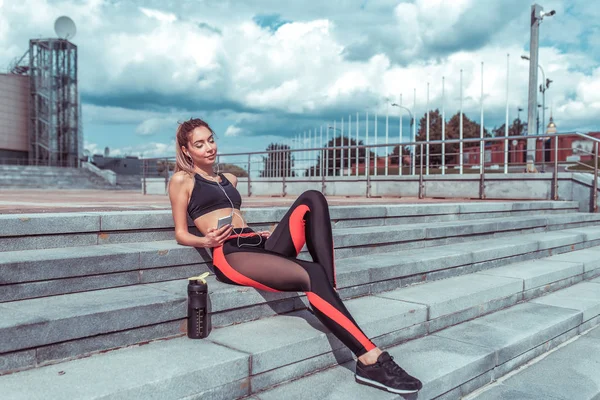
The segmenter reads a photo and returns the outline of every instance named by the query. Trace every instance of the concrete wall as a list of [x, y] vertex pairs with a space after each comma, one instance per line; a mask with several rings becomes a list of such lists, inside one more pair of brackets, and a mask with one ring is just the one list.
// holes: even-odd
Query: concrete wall
[[105, 157], [99, 154], [95, 154], [93, 157], [93, 164], [101, 169], [110, 170], [118, 174], [127, 175], [141, 175], [141, 167], [142, 161], [136, 157]]
[[30, 90], [29, 77], [25, 76], [10, 74], [0, 74], [0, 150], [9, 150], [21, 152], [28, 152], [29, 148], [29, 138], [28, 134], [29, 118], [29, 92]]

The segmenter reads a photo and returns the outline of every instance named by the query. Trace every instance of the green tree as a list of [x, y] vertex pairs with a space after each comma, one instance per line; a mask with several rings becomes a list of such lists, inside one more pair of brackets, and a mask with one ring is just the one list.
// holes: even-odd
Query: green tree
[[[398, 155], [399, 153], [400, 145], [395, 145], [391, 154], [390, 155], [390, 163], [393, 165], [398, 165], [398, 161], [399, 159]], [[403, 147], [402, 148], [402, 156], [409, 156], [410, 154], [410, 146], [408, 145]], [[405, 160], [403, 157], [402, 162], [402, 164], [405, 165], [410, 165], [410, 164], [409, 160]]]
[[219, 169], [223, 172], [231, 173], [232, 174], [237, 177], [248, 177], [248, 172], [243, 168], [239, 166], [233, 164], [229, 164], [225, 163], [226, 164], [220, 164]]
[[[337, 137], [330, 139], [326, 146], [327, 147], [331, 147], [338, 146], [335, 150], [335, 163], [334, 160], [334, 149], [328, 149], [326, 154], [323, 150], [318, 156], [314, 165], [305, 170], [305, 173], [312, 176], [320, 176], [321, 172], [321, 157], [323, 157], [323, 169], [327, 168], [324, 174], [328, 176], [334, 175], [334, 168], [337, 175], [339, 175], [340, 168], [347, 168], [356, 165], [356, 160], [357, 152], [355, 147], [350, 147], [350, 159], [348, 159], [348, 146], [356, 146], [356, 140], [351, 138], [345, 137], [337, 136]], [[358, 151], [358, 164], [364, 164], [365, 162], [366, 153], [365, 148], [360, 148]], [[374, 154], [371, 150], [370, 153], [370, 159], [373, 160]], [[358, 145], [360, 146], [364, 145], [363, 141], [359, 140]], [[339, 148], [341, 145], [346, 146], [342, 149]], [[341, 152], [343, 150], [343, 159], [342, 161]]]
[[[430, 110], [429, 116], [430, 122], [429, 137], [430, 141], [441, 140], [442, 128], [442, 119], [441, 114], [437, 108], [436, 110]], [[445, 131], [445, 139], [460, 139], [460, 113], [458, 112], [446, 122]], [[463, 138], [480, 138], [480, 124], [470, 119], [463, 112]], [[430, 160], [430, 165], [441, 165], [442, 144], [433, 144], [429, 146]], [[459, 153], [459, 143], [447, 143], [445, 146], [445, 158], [446, 163], [450, 163], [456, 159], [456, 154]], [[426, 141], [427, 114], [425, 113], [420, 119], [417, 137], [417, 141]], [[479, 142], [466, 142], [463, 147], [466, 148], [480, 145]], [[484, 128], [484, 137], [491, 137], [490, 132]], [[416, 153], [417, 163], [419, 163], [418, 159], [419, 155], [419, 146], [416, 146]], [[426, 148], [424, 144], [422, 153], [426, 153]]]
[[[513, 122], [509, 127], [509, 136], [521, 136], [527, 134], [527, 123], [522, 121], [520, 118], [516, 118]], [[493, 132], [495, 137], [499, 137], [504, 136], [505, 132], [505, 124], [503, 124], [499, 127], [494, 129]]]
[[[287, 144], [272, 143], [265, 149], [268, 153], [266, 157], [263, 155], [263, 170], [260, 174], [261, 177], [270, 177], [295, 176], [293, 171], [294, 159], [291, 155], [290, 148]], [[273, 152], [276, 150], [282, 150], [284, 151]]]

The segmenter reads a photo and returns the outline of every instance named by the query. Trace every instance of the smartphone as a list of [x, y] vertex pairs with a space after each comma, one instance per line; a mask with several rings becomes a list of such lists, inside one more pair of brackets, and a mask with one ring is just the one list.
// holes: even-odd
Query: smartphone
[[218, 229], [222, 228], [224, 226], [232, 223], [232, 215], [228, 215], [230, 216], [223, 217], [218, 219], [218, 223], [217, 228]]

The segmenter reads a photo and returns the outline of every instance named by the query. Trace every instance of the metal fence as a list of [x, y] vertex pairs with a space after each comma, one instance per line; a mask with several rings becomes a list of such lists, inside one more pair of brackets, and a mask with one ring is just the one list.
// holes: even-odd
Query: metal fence
[[[218, 172], [230, 172], [240, 177], [246, 177], [248, 181], [248, 197], [252, 194], [250, 188], [251, 183], [262, 181], [282, 185], [282, 195], [285, 195], [285, 182], [291, 180], [298, 182], [311, 182], [320, 181], [324, 184], [329, 180], [338, 180], [347, 177], [362, 178], [366, 183], [366, 195], [369, 196], [370, 178], [376, 176], [409, 176], [418, 177], [422, 188], [424, 176], [454, 174], [478, 174], [480, 179], [480, 198], [485, 198], [485, 174], [501, 174], [531, 172], [552, 172], [552, 199], [558, 199], [558, 172], [576, 169], [582, 172], [592, 172], [594, 177], [594, 196], [597, 197], [598, 157], [598, 144], [600, 140], [583, 133], [573, 132], [569, 133], [548, 134], [541, 136], [512, 136], [465, 139], [455, 139], [382, 144], [344, 145], [328, 147], [314, 147], [298, 149], [281, 146], [265, 151], [255, 152], [218, 154], [216, 168]], [[582, 161], [564, 162], [559, 161], [560, 151], [570, 151], [571, 148], [559, 148], [559, 136], [575, 135], [592, 142], [592, 151], [580, 150]], [[147, 177], [164, 177], [166, 186], [175, 166], [175, 158], [143, 159], [143, 188]], [[534, 137], [541, 145], [537, 151], [544, 158], [536, 162], [534, 170], [525, 163], [527, 150], [524, 143]], [[399, 146], [400, 150], [397, 154], [389, 150]], [[418, 197], [423, 197], [421, 189]], [[501, 163], [493, 161], [502, 159]]]

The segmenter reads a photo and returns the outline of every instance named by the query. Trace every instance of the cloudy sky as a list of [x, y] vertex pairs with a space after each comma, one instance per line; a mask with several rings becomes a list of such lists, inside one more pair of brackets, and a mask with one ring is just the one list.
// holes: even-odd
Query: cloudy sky
[[[365, 113], [391, 114], [391, 130], [398, 132], [398, 108], [389, 108], [389, 102], [401, 100], [413, 109], [413, 91], [416, 87], [416, 114], [425, 114], [427, 85], [430, 81], [430, 108], [441, 107], [442, 79], [445, 75], [447, 115], [459, 110], [459, 70], [464, 69], [464, 109], [468, 116], [479, 122], [482, 61], [484, 65], [485, 126], [489, 129], [504, 123], [506, 92], [507, 53], [509, 57], [509, 107], [512, 121], [519, 106], [526, 108], [528, 63], [519, 57], [529, 52], [529, 18], [531, 3], [520, 0], [287, 0], [170, 0], [0, 0], [0, 68], [5, 70], [11, 62], [26, 51], [29, 38], [54, 37], [53, 20], [67, 14], [77, 23], [77, 36], [72, 40], [79, 48], [79, 86], [81, 94], [86, 148], [95, 153], [109, 146], [112, 155], [174, 156], [174, 134], [178, 121], [198, 116], [208, 121], [217, 133], [221, 153], [264, 150], [270, 142], [288, 140], [309, 129], [314, 129], [359, 114], [363, 131]], [[553, 82], [546, 94], [546, 106], [551, 107], [560, 131], [600, 131], [600, 9], [596, 0], [543, 0], [544, 10], [556, 9], [556, 15], [544, 19], [540, 29], [540, 64]], [[408, 138], [408, 118], [404, 118], [404, 132]]]

